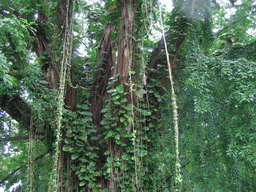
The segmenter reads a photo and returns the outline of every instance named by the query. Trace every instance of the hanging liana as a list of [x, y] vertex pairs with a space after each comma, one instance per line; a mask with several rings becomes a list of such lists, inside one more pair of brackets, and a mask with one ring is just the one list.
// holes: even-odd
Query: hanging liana
[[168, 69], [169, 73], [169, 77], [171, 85], [172, 93], [172, 99], [173, 109], [174, 119], [175, 137], [175, 144], [176, 154], [175, 173], [175, 181], [177, 188], [176, 188], [178, 192], [178, 187], [182, 180], [180, 168], [179, 149], [179, 136], [178, 119], [178, 115], [176, 98], [174, 88], [174, 84], [172, 76], [172, 71], [170, 63], [168, 50], [166, 41], [165, 36], [163, 24], [161, 9], [160, 2], [158, 1], [160, 16], [160, 22], [162, 30], [162, 34], [164, 42], [166, 54]]
[[60, 147], [60, 143], [62, 139], [61, 130], [62, 126], [62, 122], [64, 107], [64, 99], [66, 83], [68, 77], [67, 74], [71, 65], [71, 59], [73, 40], [73, 23], [75, 4], [75, 0], [73, 0], [73, 6], [72, 15], [69, 23], [69, 17], [68, 15], [70, 6], [69, 1], [67, 1], [66, 10], [67, 15], [66, 13], [65, 24], [70, 27], [65, 31], [63, 41], [62, 53], [61, 58], [60, 83], [58, 95], [57, 100], [57, 113], [56, 122], [57, 120], [56, 141], [54, 144], [55, 149], [55, 154], [53, 158], [54, 160], [54, 164], [50, 181], [48, 191], [59, 191], [59, 186], [61, 183], [58, 176], [59, 174], [58, 161], [59, 155], [61, 151]]

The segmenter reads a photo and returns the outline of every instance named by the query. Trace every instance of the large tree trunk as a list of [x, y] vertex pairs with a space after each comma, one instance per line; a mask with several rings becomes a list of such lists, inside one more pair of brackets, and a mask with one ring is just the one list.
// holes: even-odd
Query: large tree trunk
[[129, 72], [135, 69], [135, 56], [136, 42], [135, 23], [134, 25], [136, 12], [138, 9], [138, 1], [136, 0], [124, 0], [120, 2], [121, 6], [121, 12], [120, 27], [118, 45], [118, 49], [117, 70], [117, 74], [119, 74], [119, 83], [122, 83], [126, 88], [125, 87], [125, 92], [129, 92], [129, 87], [124, 84], [129, 81]]
[[[130, 72], [135, 70], [135, 62], [136, 44], [135, 40], [137, 37], [135, 30], [135, 25], [136, 11], [138, 10], [139, 4], [138, 0], [120, 0], [121, 13], [120, 26], [119, 36], [118, 43], [118, 50], [117, 48], [118, 55], [116, 73], [119, 74], [118, 84], [122, 84], [124, 88], [124, 93], [131, 93], [126, 95], [127, 99], [128, 100], [126, 104], [134, 104], [131, 94], [132, 94], [130, 88], [132, 88], [128, 85], [134, 82], [136, 74]], [[124, 150], [124, 146], [118, 146], [118, 144], [110, 140], [110, 147], [112, 163], [114, 162], [114, 158], [117, 157], [122, 160], [122, 155]], [[109, 190], [112, 191], [121, 191], [117, 186], [117, 182], [114, 175], [118, 175], [121, 176], [115, 168], [113, 168], [110, 179]], [[130, 130], [126, 130], [122, 129], [120, 134], [130, 133], [132, 128], [132, 124], [133, 123], [129, 122]], [[128, 143], [128, 138], [123, 138], [123, 143]], [[118, 123], [116, 129], [120, 126]], [[131, 114], [127, 114], [131, 116]], [[134, 117], [133, 118], [134, 121]]]
[[96, 127], [97, 128], [101, 127], [100, 121], [101, 123], [103, 116], [101, 112], [103, 108], [103, 99], [106, 95], [109, 78], [111, 77], [112, 73], [112, 69], [111, 69], [115, 62], [115, 54], [113, 54], [113, 49], [114, 51], [115, 44], [111, 38], [112, 32], [115, 32], [114, 31], [116, 27], [115, 26], [111, 26], [107, 23], [106, 22], [103, 34], [100, 42], [99, 43], [99, 50], [97, 58], [97, 68], [98, 70], [94, 76], [94, 80], [92, 93], [93, 97], [91, 101], [91, 107], [90, 107], [93, 114], [93, 123]]
[[[112, 33], [117, 28], [114, 26], [110, 26], [109, 23], [106, 23], [101, 41], [99, 43], [99, 50], [97, 58], [97, 68], [98, 70], [94, 76], [94, 79], [92, 93], [91, 104], [90, 109], [92, 113], [92, 120], [93, 124], [97, 130], [97, 133], [95, 133], [95, 137], [96, 136], [104, 133], [99, 129], [102, 128], [101, 122], [103, 118], [103, 115], [101, 111], [104, 107], [104, 98], [106, 98], [108, 94], [107, 92], [107, 88], [109, 80], [112, 74], [112, 68], [115, 62], [115, 54], [113, 54], [113, 49], [114, 51], [115, 44], [111, 38]], [[104, 153], [108, 148], [99, 145], [98, 140], [94, 141], [90, 141], [91, 146], [98, 146], [99, 148], [97, 154], [99, 158], [96, 164], [97, 170], [101, 170], [103, 165], [106, 163], [106, 157]], [[97, 178], [97, 182], [101, 185], [101, 189], [108, 188], [109, 184], [109, 180], [105, 179], [103, 174], [102, 176]]]
[[[65, 84], [66, 89], [64, 102], [65, 104], [65, 109], [73, 111], [77, 110], [76, 109], [76, 98], [75, 79], [75, 64], [72, 57], [73, 52], [72, 35], [72, 15], [69, 14], [73, 12], [72, 11], [73, 5], [71, 0], [61, 0], [57, 7], [57, 24], [59, 32], [62, 38], [60, 43], [63, 49], [61, 56], [62, 58], [63, 64], [68, 66], [67, 69], [67, 75], [66, 79]], [[71, 168], [72, 162], [71, 157], [71, 153], [63, 151], [64, 142], [66, 137], [67, 128], [64, 123], [61, 129], [62, 135], [62, 140], [59, 146], [60, 151], [57, 164], [58, 166], [58, 177], [57, 184], [60, 184], [61, 191], [73, 191], [74, 186], [76, 191], [79, 191], [79, 180], [77, 176]], [[66, 170], [66, 174], [62, 173]]]

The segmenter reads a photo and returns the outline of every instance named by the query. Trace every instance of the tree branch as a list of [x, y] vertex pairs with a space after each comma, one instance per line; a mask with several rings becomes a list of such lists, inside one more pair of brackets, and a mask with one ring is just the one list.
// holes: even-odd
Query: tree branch
[[[21, 169], [27, 166], [27, 164], [26, 164], [22, 166], [21, 166], [13, 171], [9, 174], [2, 180], [0, 181], [0, 185], [1, 185], [11, 176]], [[42, 158], [46, 155], [52, 151], [52, 149], [49, 149], [47, 152], [37, 157], [34, 161], [36, 161]]]
[[19, 122], [23, 120], [25, 121], [23, 122], [29, 126], [31, 110], [28, 105], [24, 102], [20, 96], [16, 95], [12, 97], [6, 94], [2, 95], [0, 95], [0, 108], [6, 112], [14, 119], [18, 122]]
[[[148, 67], [149, 65], [149, 68], [154, 68], [154, 67], [156, 63], [156, 62], [161, 54], [164, 43], [164, 39], [163, 36], [159, 42], [158, 41], [158, 46], [152, 53], [151, 59], [150, 59], [149, 63]], [[167, 39], [169, 35], [166, 33], [165, 34], [165, 39]]]
[[213, 34], [218, 37], [222, 32], [231, 27], [233, 26], [231, 25], [233, 25], [237, 22], [232, 22], [232, 23], [220, 30]]
[[[0, 142], [3, 141], [8, 141], [21, 140], [25, 140], [30, 139], [30, 136], [16, 136], [16, 137], [2, 138], [0, 138]], [[41, 139], [42, 137], [43, 136], [39, 136], [35, 135], [36, 136], [32, 136], [31, 139]]]

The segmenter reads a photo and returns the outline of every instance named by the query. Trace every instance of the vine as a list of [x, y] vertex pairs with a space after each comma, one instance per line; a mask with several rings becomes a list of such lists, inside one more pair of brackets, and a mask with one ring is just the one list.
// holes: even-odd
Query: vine
[[29, 191], [32, 192], [33, 187], [33, 183], [34, 167], [34, 162], [33, 164], [34, 159], [33, 142], [33, 114], [31, 110], [30, 126], [29, 139], [29, 144], [28, 157], [27, 174], [27, 180]]
[[99, 148], [95, 146], [91, 146], [87, 140], [96, 140], [99, 138], [93, 135], [97, 130], [93, 128], [92, 123], [91, 125], [92, 119], [92, 113], [88, 111], [89, 107], [85, 104], [80, 104], [82, 105], [78, 105], [78, 109], [76, 113], [68, 110], [65, 111], [64, 116], [64, 121], [66, 124], [67, 130], [66, 137], [64, 141], [65, 145], [63, 147], [63, 151], [70, 152], [71, 154], [72, 168], [73, 172], [74, 170], [79, 179], [79, 185], [81, 188], [81, 190], [88, 188], [95, 190], [101, 186], [96, 183], [96, 177], [101, 176], [101, 171], [97, 170], [95, 166], [98, 159], [97, 151]]
[[[179, 152], [179, 137], [178, 118], [178, 113], [177, 108], [178, 110], [177, 103], [174, 88], [174, 84], [172, 75], [172, 71], [169, 59], [169, 55], [166, 41], [165, 36], [163, 23], [161, 9], [160, 2], [158, 2], [159, 6], [160, 18], [160, 22], [162, 30], [162, 34], [164, 42], [166, 54], [167, 63], [168, 67], [170, 83], [171, 83], [172, 95], [173, 110], [174, 118], [175, 137], [176, 157], [176, 163], [175, 167], [176, 171], [176, 176], [175, 178], [178, 185], [182, 182], [181, 175], [180, 165]], [[176, 190], [178, 191], [178, 186]]]
[[[60, 154], [62, 149], [60, 149], [60, 144], [62, 140], [62, 123], [64, 108], [64, 101], [65, 89], [66, 85], [67, 71], [69, 72], [70, 65], [71, 65], [73, 38], [73, 23], [75, 8], [75, 0], [73, 0], [73, 7], [69, 30], [65, 30], [64, 37], [63, 48], [62, 48], [60, 78], [60, 82], [59, 91], [57, 99], [58, 100], [57, 105], [57, 120], [56, 125], [57, 123], [56, 136], [56, 140], [54, 144], [55, 150], [54, 160], [54, 164], [50, 181], [49, 187], [48, 191], [59, 191], [59, 189], [60, 181], [58, 176], [60, 173], [59, 161], [58, 158], [61, 158]], [[67, 1], [66, 10], [65, 20], [66, 26], [69, 22], [69, 18], [68, 14], [70, 6], [69, 1]]]
[[[128, 99], [127, 99], [126, 95], [129, 94], [124, 92], [124, 88], [122, 84], [121, 84], [107, 91], [111, 94], [111, 99], [107, 100], [110, 102], [106, 106], [101, 112], [104, 113], [104, 118], [101, 123], [104, 127], [104, 137], [103, 141], [107, 143], [112, 146], [125, 147], [131, 146], [130, 142], [126, 142], [123, 140], [132, 139], [133, 135], [133, 132], [129, 133], [127, 132], [131, 130], [130, 126], [133, 121], [132, 117], [128, 114], [133, 114], [133, 106], [131, 103], [127, 104]], [[113, 156], [113, 151], [107, 150], [103, 155], [108, 155], [107, 162], [103, 168], [104, 169], [103, 176], [104, 174], [106, 179], [112, 177], [113, 180], [117, 181], [117, 185], [122, 188], [123, 188], [131, 182], [125, 183], [120, 183], [129, 180], [131, 181], [128, 174], [125, 173], [128, 171], [128, 164], [123, 162], [133, 157], [129, 156], [131, 155], [124, 152], [121, 159]], [[110, 83], [109, 81], [110, 86], [117, 81], [118, 74], [117, 76], [112, 77]]]
[[[136, 106], [130, 103], [126, 104], [128, 100], [126, 95], [130, 93], [125, 93], [123, 85], [120, 84], [108, 91], [111, 95], [107, 105], [101, 112], [104, 113], [104, 118], [101, 123], [103, 126], [104, 134], [104, 138], [102, 142], [110, 144], [109, 145], [110, 150], [105, 151], [104, 155], [108, 155], [107, 161], [103, 168], [103, 174], [107, 180], [110, 178], [116, 181], [117, 186], [124, 190], [128, 188], [131, 188], [136, 191], [144, 189], [152, 190], [151, 187], [145, 185], [143, 181], [150, 181], [146, 173], [150, 171], [148, 167], [143, 165], [143, 164], [151, 161], [147, 158], [148, 150], [151, 146], [147, 144], [150, 143], [154, 136], [151, 138], [146, 135], [150, 132], [154, 132], [155, 127], [151, 121], [157, 121], [155, 116], [149, 110], [148, 102], [146, 94], [146, 90], [144, 90], [143, 85], [136, 85], [132, 91], [136, 100]], [[114, 146], [117, 148], [125, 147], [121, 158], [114, 156], [111, 150]], [[110, 86], [117, 81], [118, 75], [111, 78]], [[161, 100], [158, 92], [151, 90], [158, 99]], [[129, 130], [133, 130], [129, 133], [124, 133]], [[137, 117], [133, 121], [133, 117]], [[154, 104], [151, 105], [154, 109]], [[154, 86], [152, 83], [152, 89]]]

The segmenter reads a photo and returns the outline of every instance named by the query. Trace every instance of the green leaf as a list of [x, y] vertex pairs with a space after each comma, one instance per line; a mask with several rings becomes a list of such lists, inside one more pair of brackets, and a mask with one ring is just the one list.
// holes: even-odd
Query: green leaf
[[88, 171], [87, 170], [87, 169], [88, 168], [84, 167], [79, 171], [84, 172]]
[[86, 144], [78, 140], [76, 140], [75, 145], [76, 143], [76, 146], [82, 147]]
[[80, 187], [81, 185], [81, 187], [87, 184], [86, 183], [85, 181], [81, 181], [79, 184]]
[[71, 159], [74, 160], [78, 158], [79, 157], [79, 153], [75, 153], [71, 155]]
[[88, 160], [84, 157], [80, 157], [79, 160], [84, 163], [88, 162]]
[[86, 147], [86, 149], [91, 150], [91, 151], [95, 149], [95, 147], [89, 146], [91, 147]]
[[[93, 174], [93, 176], [100, 176], [101, 174], [101, 172], [99, 171], [95, 171]], [[99, 187], [100, 187], [100, 186], [99, 185]]]
[[132, 137], [132, 133], [128, 134], [125, 134], [121, 136], [124, 137], [128, 137], [126, 138], [131, 137]]
[[107, 125], [111, 123], [107, 120], [107, 119], [104, 119], [101, 121], [101, 125]]
[[82, 118], [84, 119], [80, 119], [80, 123], [83, 124], [87, 124], [88, 120], [87, 122], [86, 118]]
[[127, 111], [132, 111], [133, 107], [133, 105], [132, 104], [128, 104], [128, 105], [124, 107]]
[[142, 110], [142, 114], [143, 116], [147, 116], [151, 115], [151, 112], [147, 110]]
[[127, 160], [131, 158], [131, 156], [126, 153], [125, 152], [122, 156], [123, 161], [124, 160]]
[[135, 94], [140, 98], [142, 98], [145, 93], [146, 95], [146, 91], [143, 89], [141, 89], [135, 92]]
[[40, 80], [40, 83], [43, 84], [48, 85], [50, 83], [44, 80]]
[[118, 101], [114, 101], [114, 104], [118, 105], [122, 104]]
[[125, 117], [120, 117], [120, 122], [123, 122], [127, 119]]
[[110, 154], [110, 150], [108, 150], [104, 152], [104, 155], [109, 155]]
[[106, 113], [109, 109], [110, 108], [105, 108], [101, 110], [101, 113]]
[[79, 114], [88, 116], [92, 116], [92, 113], [88, 111], [78, 111]]
[[74, 137], [74, 134], [72, 133], [67, 133], [66, 136], [69, 137]]
[[128, 101], [129, 100], [125, 97], [121, 99], [120, 103], [123, 103]]
[[65, 138], [65, 143], [69, 144], [74, 143], [74, 139], [68, 138], [69, 137]]
[[4, 74], [3, 79], [5, 83], [12, 87], [13, 85], [13, 80], [12, 76], [11, 76], [8, 74]]
[[113, 136], [119, 134], [119, 133], [112, 130], [110, 130], [106, 136], [105, 138], [108, 138]]
[[112, 114], [111, 113], [108, 113], [104, 114], [104, 117], [107, 118], [111, 118], [112, 116]]
[[98, 140], [99, 138], [95, 136], [93, 136], [92, 135], [91, 140]]
[[113, 127], [114, 127], [118, 124], [116, 122], [110, 125], [112, 126]]
[[85, 176], [84, 179], [88, 181], [91, 179], [87, 176]]
[[92, 118], [90, 117], [85, 117], [83, 118], [87, 121], [92, 121]]
[[106, 92], [111, 93], [117, 92], [116, 91], [116, 89], [111, 89]]
[[120, 134], [119, 134], [115, 136], [116, 141], [117, 140], [120, 140]]
[[132, 117], [126, 114], [123, 115], [127, 118], [128, 122], [131, 122], [132, 124], [133, 120]]
[[120, 97], [120, 95], [117, 95], [115, 96], [110, 100], [114, 101], [118, 100]]
[[74, 149], [73, 148], [71, 145], [67, 144], [66, 143], [63, 147], [63, 151], [70, 152]]
[[130, 126], [127, 125], [123, 127], [123, 129], [128, 130], [132, 129], [130, 127]]
[[123, 93], [124, 91], [123, 85], [121, 84], [120, 84], [116, 87], [116, 91], [119, 93]]
[[119, 115], [123, 113], [126, 113], [126, 111], [122, 109], [118, 111], [118, 113]]
[[83, 147], [77, 147], [73, 149], [72, 152], [74, 152], [74, 151], [78, 153], [80, 153], [83, 149]]
[[89, 183], [88, 186], [90, 188], [92, 188], [96, 185], [93, 183]]

